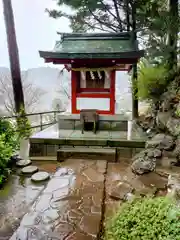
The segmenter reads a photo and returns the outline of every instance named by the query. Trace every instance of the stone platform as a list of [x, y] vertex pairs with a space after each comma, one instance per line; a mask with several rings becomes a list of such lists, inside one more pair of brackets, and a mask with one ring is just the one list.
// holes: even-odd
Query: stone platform
[[[120, 114], [112, 115], [106, 115], [100, 114], [99, 117], [98, 125], [98, 129], [101, 131], [128, 131], [128, 121], [132, 120], [131, 119], [131, 115]], [[81, 130], [80, 115], [81, 114], [73, 114], [67, 113], [63, 113], [58, 115], [58, 128], [61, 130]]]
[[[130, 134], [126, 131], [99, 131], [95, 134], [92, 132], [86, 132], [85, 131], [83, 135], [80, 130], [59, 130], [58, 123], [40, 132], [33, 135], [30, 139], [30, 157], [37, 157], [56, 156], [58, 149], [62, 146], [76, 147], [78, 146], [89, 147], [116, 148], [118, 153], [126, 154], [129, 157], [131, 157], [133, 152], [137, 153], [136, 152], [144, 148], [147, 137], [137, 128], [138, 127], [133, 125]], [[126, 157], [125, 155], [121, 157]]]

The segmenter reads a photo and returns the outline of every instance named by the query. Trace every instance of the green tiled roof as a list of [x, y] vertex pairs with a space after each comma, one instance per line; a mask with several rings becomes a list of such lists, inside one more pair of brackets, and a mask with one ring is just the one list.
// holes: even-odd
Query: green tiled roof
[[99, 39], [95, 40], [87, 39], [89, 40], [83, 39], [78, 40], [80, 39], [74, 40], [69, 39], [65, 40], [56, 42], [56, 44], [54, 50], [55, 52], [68, 53], [110, 53], [125, 52], [132, 51], [133, 49], [133, 47], [131, 43], [131, 40], [127, 40], [121, 39], [123, 40], [117, 39], [105, 39], [101, 40]]
[[132, 53], [138, 52], [137, 44], [132, 41], [132, 33], [98, 33], [100, 34], [94, 33], [85, 34], [71, 33], [65, 33], [61, 35], [61, 40], [56, 42], [55, 46], [52, 52], [40, 52], [41, 57], [48, 58], [66, 58], [70, 59], [71, 58], [83, 58], [87, 57], [94, 58], [102, 58], [100, 57], [108, 58], [113, 54], [117, 56], [117, 59], [121, 54], [123, 58], [123, 56]]

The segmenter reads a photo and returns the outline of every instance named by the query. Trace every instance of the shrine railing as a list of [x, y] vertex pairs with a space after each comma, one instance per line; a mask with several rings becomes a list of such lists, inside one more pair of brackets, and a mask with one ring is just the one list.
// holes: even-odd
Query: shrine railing
[[[58, 114], [64, 111], [47, 111], [45, 112], [41, 112], [26, 114], [24, 115], [29, 118], [28, 119], [31, 125], [31, 129], [33, 129], [36, 131], [34, 132], [38, 131], [38, 128], [41, 131], [47, 127], [52, 125], [56, 123], [57, 123], [57, 114]], [[7, 116], [3, 117], [5, 119], [14, 119], [14, 120], [18, 117], [15, 115], [11, 116]], [[36, 123], [39, 122], [39, 124]]]

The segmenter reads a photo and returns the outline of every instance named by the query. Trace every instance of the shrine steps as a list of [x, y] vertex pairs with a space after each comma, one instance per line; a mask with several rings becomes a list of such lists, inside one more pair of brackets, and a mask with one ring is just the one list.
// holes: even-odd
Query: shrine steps
[[62, 146], [50, 144], [45, 144], [31, 143], [30, 158], [31, 160], [38, 161], [63, 161], [68, 158], [78, 159], [97, 160], [106, 160], [110, 162], [114, 162], [121, 161], [121, 159], [126, 159], [130, 160], [134, 155], [144, 149], [143, 145], [136, 147], [138, 148], [132, 147], [106, 147], [108, 148], [101, 146], [103, 147], [83, 146]]
[[118, 159], [125, 158], [131, 159], [134, 154], [140, 151], [145, 147], [146, 137], [140, 133], [135, 125], [133, 126], [132, 130], [132, 134], [129, 139], [127, 131], [99, 131], [95, 134], [91, 131], [85, 131], [83, 135], [80, 130], [59, 130], [58, 123], [42, 131], [35, 134], [30, 138], [30, 159], [35, 160], [53, 160], [57, 160], [57, 152], [59, 149], [59, 154], [63, 155], [78, 157], [82, 156], [86, 159], [108, 159], [108, 161], [117, 161]]
[[60, 149], [57, 150], [57, 161], [64, 161], [65, 159], [72, 158], [76, 159], [100, 160], [106, 160], [111, 162], [115, 162], [117, 159], [117, 149], [115, 148], [96, 147], [82, 147], [74, 146], [76, 147], [61, 146]]

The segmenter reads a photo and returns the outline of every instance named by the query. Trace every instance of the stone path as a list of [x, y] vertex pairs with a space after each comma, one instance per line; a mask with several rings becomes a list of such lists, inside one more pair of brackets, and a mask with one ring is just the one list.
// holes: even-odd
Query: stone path
[[61, 168], [59, 168], [53, 176], [40, 196], [35, 202], [27, 214], [25, 214], [17, 230], [9, 240], [65, 240], [97, 239], [101, 228], [102, 211], [104, 191], [105, 174], [107, 167], [107, 162], [102, 160], [97, 161], [77, 160], [69, 159], [62, 164]]
[[157, 189], [162, 190], [159, 194], [163, 194], [167, 184], [167, 177], [163, 177], [154, 172], [147, 175], [139, 176], [133, 174], [127, 160], [116, 163], [108, 163], [103, 160], [93, 160], [69, 159], [59, 165], [56, 165], [57, 169], [50, 164], [45, 167], [37, 166], [42, 170], [49, 168], [50, 172], [54, 172], [46, 186], [30, 208], [26, 212], [21, 221], [19, 226], [12, 236], [7, 239], [14, 240], [94, 240], [100, 239], [103, 232], [105, 222], [114, 212], [122, 201], [127, 200], [135, 195], [144, 195], [157, 193]]

